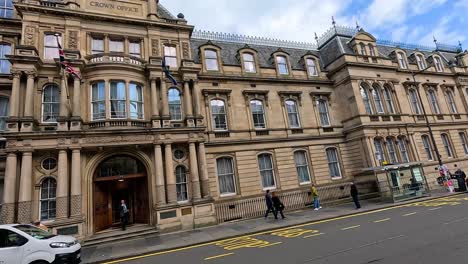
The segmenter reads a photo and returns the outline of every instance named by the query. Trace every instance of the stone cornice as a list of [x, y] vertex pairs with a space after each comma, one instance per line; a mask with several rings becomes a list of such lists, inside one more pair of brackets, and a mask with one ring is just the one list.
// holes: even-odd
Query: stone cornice
[[247, 76], [243, 76], [221, 75], [211, 75], [201, 74], [199, 76], [199, 80], [206, 80], [210, 81], [212, 80], [235, 81], [257, 82], [280, 83], [314, 84], [333, 85], [334, 83], [333, 81], [324, 79], [320, 80], [298, 79], [282, 79], [274, 77], [269, 77]]

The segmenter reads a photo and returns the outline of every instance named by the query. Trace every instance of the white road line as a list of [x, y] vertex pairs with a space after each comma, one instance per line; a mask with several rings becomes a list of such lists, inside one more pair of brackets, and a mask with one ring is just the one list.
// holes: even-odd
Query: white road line
[[438, 207], [429, 209], [427, 210], [431, 211], [440, 209], [443, 207]]
[[374, 221], [374, 223], [378, 223], [387, 221], [391, 219], [392, 218], [387, 218], [383, 219]]
[[341, 230], [345, 230], [352, 229], [360, 227], [360, 225], [356, 225], [354, 226], [347, 227], [345, 228], [341, 228]]
[[468, 217], [463, 218], [459, 219], [444, 223], [444, 225], [446, 225], [459, 222], [466, 220], [468, 220]]
[[306, 238], [318, 236], [325, 234], [326, 233], [320, 233], [316, 234], [305, 236], [302, 238]]
[[402, 215], [405, 216], [409, 216], [417, 214], [417, 212], [411, 212], [413, 213], [409, 213]]
[[224, 254], [210, 257], [205, 258], [204, 260], [209, 260], [223, 257], [235, 254], [233, 253], [226, 253], [228, 254]]

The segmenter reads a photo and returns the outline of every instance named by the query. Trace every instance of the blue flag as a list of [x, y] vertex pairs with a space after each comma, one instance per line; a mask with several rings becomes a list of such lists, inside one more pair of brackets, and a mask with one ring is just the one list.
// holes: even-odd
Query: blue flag
[[177, 85], [177, 81], [175, 79], [171, 74], [169, 68], [171, 67], [167, 66], [166, 65], [165, 59], [163, 56], [162, 64], [162, 68], [164, 72], [166, 77], [170, 79], [173, 84], [173, 85]]

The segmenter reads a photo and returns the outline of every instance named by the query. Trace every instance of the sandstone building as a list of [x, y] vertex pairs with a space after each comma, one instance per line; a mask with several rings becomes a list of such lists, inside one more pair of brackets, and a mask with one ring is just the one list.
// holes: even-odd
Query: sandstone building
[[[179, 14], [176, 18], [156, 0], [2, 0], [0, 7], [0, 100], [1, 155], [0, 196], [2, 223], [42, 221], [54, 230], [89, 237], [120, 222], [118, 208], [121, 198], [129, 202], [132, 223], [141, 223], [167, 230], [214, 224], [238, 201], [252, 200], [258, 208], [263, 208], [262, 195], [266, 189], [277, 190], [288, 199], [304, 199], [304, 191], [313, 183], [336, 190], [354, 180], [373, 179], [363, 168], [379, 166], [381, 162], [396, 163], [422, 162], [429, 185], [435, 186], [437, 159], [433, 147], [438, 147], [445, 163], [451, 168], [468, 166], [468, 113], [468, 54], [456, 46], [438, 45], [431, 47], [381, 41], [363, 30], [334, 26], [317, 40], [317, 45], [197, 31]], [[58, 63], [57, 37], [62, 44], [66, 59], [84, 76], [82, 81], [62, 72]], [[163, 57], [177, 81], [175, 86], [164, 74], [161, 67]], [[434, 131], [436, 146], [430, 140], [423, 113], [423, 106]], [[411, 73], [424, 69], [413, 82]], [[395, 188], [402, 184], [395, 179]]]

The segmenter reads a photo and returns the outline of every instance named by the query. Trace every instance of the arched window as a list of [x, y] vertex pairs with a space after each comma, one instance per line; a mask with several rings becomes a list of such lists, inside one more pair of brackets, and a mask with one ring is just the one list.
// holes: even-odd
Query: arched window
[[254, 55], [250, 53], [243, 53], [242, 55], [244, 67], [244, 71], [248, 73], [256, 73], [256, 66], [255, 62]]
[[309, 167], [309, 163], [308, 163], [306, 151], [301, 150], [299, 151], [295, 151], [294, 154], [294, 158], [299, 181], [300, 184], [306, 184], [311, 182], [310, 172]]
[[206, 49], [204, 53], [205, 53], [205, 58], [206, 70], [209, 71], [217, 71], [219, 70], [218, 63], [218, 58], [216, 50]]
[[443, 64], [440, 58], [441, 57], [436, 57], [438, 56], [434, 57], [434, 61], [435, 67], [437, 72], [443, 72], [444, 70]]
[[296, 101], [292, 100], [286, 100], [285, 103], [286, 110], [287, 110], [289, 125], [292, 128], [299, 128], [300, 126], [300, 124], [298, 112]]
[[47, 178], [42, 181], [41, 185], [40, 196], [40, 220], [48, 220], [56, 218], [56, 192], [57, 184], [55, 178]]
[[399, 65], [401, 69], [406, 69], [408, 68], [405, 56], [402, 52], [397, 52], [397, 57]]
[[435, 90], [431, 89], [429, 89], [428, 92], [429, 101], [431, 106], [431, 108], [434, 114], [440, 114], [440, 110], [438, 102], [437, 97]]
[[386, 160], [383, 143], [381, 138], [375, 138], [374, 141], [374, 143], [376, 158], [379, 162], [379, 163]]
[[457, 114], [458, 112], [455, 101], [453, 94], [454, 93], [450, 90], [447, 90], [446, 93], [448, 105], [451, 113], [453, 114]]
[[373, 111], [370, 102], [368, 91], [367, 87], [364, 87], [363, 83], [362, 85], [361, 83], [360, 89], [361, 97], [362, 97], [365, 108], [367, 114], [373, 114]]
[[92, 94], [91, 98], [92, 112], [92, 119], [93, 121], [98, 120], [102, 120], [106, 118], [106, 106], [105, 99], [106, 101], [105, 90], [105, 83], [104, 81], [100, 81], [92, 84]]
[[370, 52], [370, 56], [375, 57], [376, 55], [375, 51], [375, 47], [371, 44], [369, 44], [368, 47]]
[[442, 142], [448, 158], [454, 157], [453, 156], [453, 151], [449, 137], [447, 134], [443, 133], [442, 135], [441, 133]]
[[187, 181], [187, 177], [186, 168], [180, 165], [176, 167], [176, 187], [177, 201], [179, 202], [188, 201], [188, 194]]
[[284, 56], [276, 56], [276, 61], [278, 69], [279, 74], [284, 75], [288, 75], [289, 73], [288, 65], [287, 60], [288, 59]]
[[428, 160], [433, 160], [433, 153], [432, 146], [429, 137], [426, 135], [422, 135], [422, 137], [421, 137], [425, 152]]
[[167, 66], [169, 66], [173, 68], [175, 68], [178, 66], [177, 59], [177, 53], [176, 48], [175, 46], [171, 46], [165, 45], [164, 48], [164, 58]]
[[179, 90], [175, 88], [170, 88], [168, 91], [168, 96], [169, 112], [171, 120], [175, 120], [177, 121], [182, 120], [182, 119], [181, 98]]
[[216, 160], [217, 168], [217, 172], [219, 187], [220, 195], [225, 195], [236, 194], [236, 190], [234, 172], [233, 159], [230, 157], [221, 157]]
[[397, 142], [397, 143], [399, 150], [402, 161], [402, 162], [406, 163], [409, 162], [409, 157], [407, 149], [406, 141], [405, 138], [401, 137], [398, 137]]
[[43, 89], [42, 112], [42, 122], [47, 123], [55, 123], [59, 114], [60, 102], [59, 94], [59, 90], [58, 86], [51, 84], [52, 85], [48, 85]]
[[468, 142], [465, 132], [459, 132], [459, 135], [460, 139], [464, 152], [465, 155], [468, 155]]
[[6, 121], [8, 117], [9, 111], [9, 98], [5, 97], [0, 97], [0, 131], [1, 131], [5, 130], [6, 126]]
[[107, 159], [101, 163], [96, 171], [96, 178], [117, 177], [123, 177], [127, 175], [137, 176], [142, 176], [146, 174], [145, 166], [138, 160], [130, 156], [122, 155], [116, 155], [118, 156], [113, 156]]
[[143, 105], [143, 100], [142, 87], [138, 84], [130, 82], [129, 86], [130, 102], [130, 118], [135, 119], [142, 119], [144, 118]]
[[325, 98], [320, 98], [316, 100], [316, 104], [318, 109], [321, 125], [324, 127], [329, 126], [331, 125], [330, 120], [329, 112], [328, 107], [328, 100]]
[[424, 57], [422, 55], [418, 54], [417, 56], [416, 54], [416, 58], [419, 70], [422, 70], [426, 68], [427, 67], [425, 61]]
[[398, 158], [397, 158], [395, 146], [393, 138], [388, 137], [386, 141], [387, 145], [388, 155], [389, 155], [390, 163], [394, 164], [397, 163], [398, 163]]
[[223, 100], [222, 100], [215, 99], [210, 101], [212, 116], [213, 130], [228, 130], [226, 113], [225, 104]]
[[360, 49], [361, 55], [367, 56], [367, 53], [365, 44], [361, 43], [360, 44]]
[[318, 76], [318, 69], [317, 64], [315, 59], [308, 58], [307, 60], [306, 58], [307, 67], [309, 75], [310, 76]]
[[387, 109], [390, 114], [394, 114], [395, 113], [395, 109], [393, 103], [391, 88], [389, 88], [387, 84], [386, 86], [385, 84], [383, 92], [384, 96], [384, 97], [386, 104]]
[[111, 81], [110, 84], [110, 100], [111, 114], [111, 118], [125, 118], [127, 117], [126, 112], [126, 85], [124, 81]]
[[250, 105], [254, 127], [256, 129], [264, 129], [266, 128], [265, 117], [264, 111], [263, 102], [259, 100], [250, 100]]
[[265, 189], [269, 189], [274, 188], [276, 187], [274, 171], [273, 164], [272, 155], [267, 153], [263, 153], [265, 154], [260, 154], [258, 157], [258, 162], [262, 183], [262, 187]]
[[372, 90], [372, 94], [374, 101], [375, 106], [377, 111], [377, 113], [384, 113], [384, 109], [381, 97], [380, 88], [379, 86], [375, 85], [374, 85]]
[[337, 149], [333, 147], [334, 148], [327, 148], [326, 151], [327, 158], [329, 169], [330, 175], [332, 179], [337, 179], [342, 177], [341, 171], [341, 167], [340, 162], [338, 157], [338, 153]]
[[0, 1], [0, 17], [5, 18], [12, 18], [13, 16], [13, 9], [14, 9], [13, 5], [13, 1], [11, 0], [3, 0], [5, 1]]
[[422, 113], [421, 110], [420, 103], [418, 98], [417, 91], [413, 88], [412, 88], [408, 90], [410, 103], [411, 103], [412, 111], [413, 109], [414, 114], [418, 114], [418, 115]]
[[[11, 45], [6, 43], [0, 43], [0, 73], [9, 74], [11, 65], [5, 55], [7, 55], [11, 54]], [[0, 11], [1, 13], [1, 9]]]

